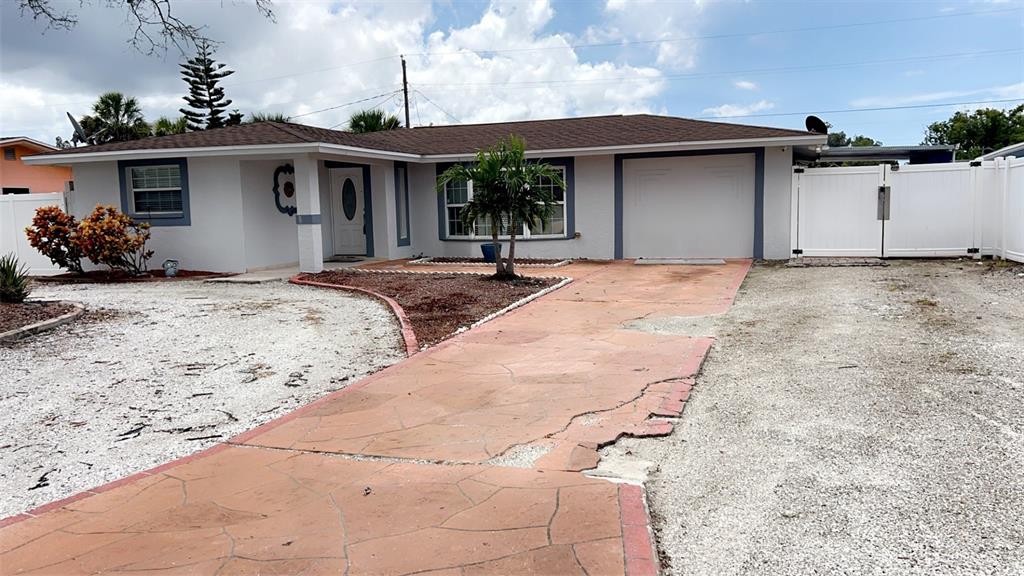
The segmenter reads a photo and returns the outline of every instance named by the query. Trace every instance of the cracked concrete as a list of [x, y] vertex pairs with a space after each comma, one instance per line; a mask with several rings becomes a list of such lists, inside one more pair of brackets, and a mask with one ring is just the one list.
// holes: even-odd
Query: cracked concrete
[[508, 315], [466, 333], [196, 457], [169, 464], [6, 522], [0, 533], [0, 564], [5, 572], [90, 574], [105, 571], [220, 573], [263, 571], [362, 574], [654, 574], [656, 569], [641, 488], [578, 474], [598, 464], [598, 449], [623, 436], [668, 435], [686, 400], [711, 339], [623, 328], [630, 319], [716, 314], [727, 310], [750, 262], [730, 262], [727, 266], [703, 267], [578, 263], [562, 269], [577, 281]]

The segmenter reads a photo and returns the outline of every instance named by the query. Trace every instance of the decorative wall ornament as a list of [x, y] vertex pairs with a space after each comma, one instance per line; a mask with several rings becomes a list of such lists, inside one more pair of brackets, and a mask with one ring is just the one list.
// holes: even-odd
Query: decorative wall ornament
[[274, 180], [273, 189], [275, 204], [278, 211], [289, 216], [294, 216], [297, 212], [297, 207], [283, 204], [281, 199], [282, 194], [289, 199], [293, 198], [295, 194], [295, 184], [290, 180], [282, 181], [282, 174], [290, 175], [294, 174], [294, 167], [290, 164], [285, 164], [276, 168], [274, 172]]

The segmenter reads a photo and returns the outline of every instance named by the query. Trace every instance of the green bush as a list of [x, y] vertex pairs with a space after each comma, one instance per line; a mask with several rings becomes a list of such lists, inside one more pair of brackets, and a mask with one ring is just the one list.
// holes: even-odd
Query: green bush
[[28, 297], [31, 291], [30, 281], [27, 267], [19, 263], [17, 257], [13, 254], [8, 254], [0, 257], [0, 302], [7, 303], [21, 303]]

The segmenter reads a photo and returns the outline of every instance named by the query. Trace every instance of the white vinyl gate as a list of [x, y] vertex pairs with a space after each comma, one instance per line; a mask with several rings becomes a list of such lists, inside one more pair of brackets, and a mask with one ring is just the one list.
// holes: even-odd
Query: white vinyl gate
[[793, 169], [793, 229], [791, 233], [793, 253], [798, 256], [943, 257], [978, 253], [999, 255], [1016, 260], [1024, 260], [1024, 158], [984, 162], [891, 166], [887, 165], [826, 168]]
[[6, 195], [0, 195], [0, 255], [12, 253], [28, 268], [30, 274], [37, 276], [58, 274], [63, 271], [52, 264], [50, 260], [29, 245], [25, 230], [31, 223], [37, 208], [52, 205], [65, 209], [64, 193], [41, 193]]

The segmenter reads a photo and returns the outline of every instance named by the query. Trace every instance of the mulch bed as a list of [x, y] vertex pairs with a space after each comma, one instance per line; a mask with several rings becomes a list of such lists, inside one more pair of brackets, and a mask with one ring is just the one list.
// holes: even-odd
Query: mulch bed
[[60, 302], [30, 302], [21, 304], [5, 303], [0, 304], [0, 334], [5, 332], [27, 326], [66, 314], [74, 309], [72, 305]]
[[151, 270], [140, 276], [131, 276], [121, 271], [93, 270], [80, 274], [70, 272], [52, 276], [40, 277], [36, 280], [47, 282], [70, 283], [114, 283], [185, 280], [193, 279], [222, 277], [232, 275], [228, 274], [207, 271], [179, 269], [175, 277], [166, 277], [163, 270]]
[[431, 273], [427, 274], [354, 272], [343, 270], [336, 270], [300, 276], [302, 279], [325, 283], [365, 288], [392, 298], [403, 308], [412, 326], [420, 345], [432, 345], [444, 339], [461, 327], [469, 325], [521, 299], [557, 283], [561, 279], [549, 278], [522, 278], [512, 281], [495, 280], [486, 275]]
[[[431, 257], [427, 263], [448, 264], [485, 264], [493, 266], [496, 263], [490, 262], [485, 262], [483, 258], [475, 257]], [[551, 259], [521, 258], [515, 258], [515, 265], [554, 265], [565, 261], [565, 259]], [[508, 260], [504, 257], [503, 260]]]

